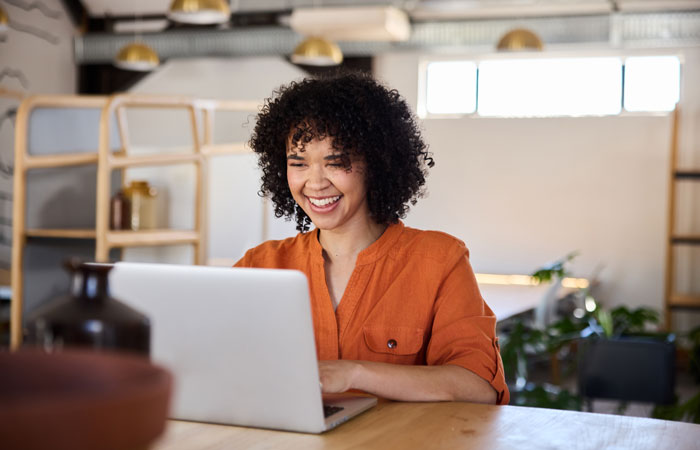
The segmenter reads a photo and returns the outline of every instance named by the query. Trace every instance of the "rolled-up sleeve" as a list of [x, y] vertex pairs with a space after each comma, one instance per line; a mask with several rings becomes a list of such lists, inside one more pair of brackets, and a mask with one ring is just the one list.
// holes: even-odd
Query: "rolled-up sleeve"
[[448, 364], [460, 366], [474, 373], [491, 384], [496, 391], [498, 404], [507, 404], [509, 400], [509, 393], [506, 383], [497, 339], [495, 335], [496, 325], [496, 317], [481, 296], [473, 271], [469, 263], [467, 249], [462, 244], [453, 257], [447, 259], [445, 269], [446, 275], [440, 287], [434, 306], [434, 318], [426, 355], [426, 362], [430, 365], [443, 365]]

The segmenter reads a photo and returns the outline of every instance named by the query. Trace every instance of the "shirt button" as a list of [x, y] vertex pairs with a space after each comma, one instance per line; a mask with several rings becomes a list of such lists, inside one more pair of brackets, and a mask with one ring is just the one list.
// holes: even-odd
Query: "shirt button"
[[389, 339], [387, 343], [387, 347], [391, 349], [393, 349], [397, 347], [397, 341], [394, 339]]

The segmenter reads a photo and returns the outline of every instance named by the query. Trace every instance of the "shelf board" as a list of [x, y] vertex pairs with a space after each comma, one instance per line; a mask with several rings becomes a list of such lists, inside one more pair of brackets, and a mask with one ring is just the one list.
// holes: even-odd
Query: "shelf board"
[[673, 294], [669, 300], [669, 305], [673, 308], [700, 308], [700, 294]]
[[[121, 247], [142, 246], [179, 245], [198, 243], [200, 236], [196, 231], [188, 230], [154, 229], [155, 230], [132, 231], [128, 230], [122, 231], [109, 231], [107, 235], [107, 241], [109, 246], [113, 248]], [[96, 231], [93, 229], [27, 229], [24, 234], [29, 238], [48, 238], [71, 239], [96, 239]]]
[[24, 165], [28, 169], [65, 167], [68, 166], [76, 166], [92, 164], [96, 164], [98, 160], [98, 154], [94, 152], [92, 153], [80, 153], [58, 154], [37, 156], [25, 155]]
[[193, 153], [170, 153], [166, 154], [159, 154], [132, 156], [116, 156], [111, 159], [109, 164], [113, 168], [121, 168], [141, 166], [163, 165], [178, 164], [197, 162], [201, 160], [202, 156], [201, 154]]
[[206, 145], [202, 146], [201, 150], [204, 155], [209, 156], [234, 155], [243, 154], [249, 154], [253, 151], [247, 147], [244, 143], [232, 143], [230, 144], [216, 144]]
[[673, 244], [700, 245], [700, 234], [679, 234], [671, 236], [671, 243]]
[[200, 236], [198, 232], [190, 230], [152, 229], [154, 230], [132, 231], [110, 231], [106, 234], [109, 247], [155, 246], [166, 245], [172, 245], [193, 244], [199, 242]]
[[80, 239], [95, 239], [96, 233], [94, 229], [26, 229], [24, 234], [28, 237], [45, 238], [57, 238]]
[[700, 170], [677, 170], [674, 172], [674, 176], [676, 179], [695, 180], [700, 180]]

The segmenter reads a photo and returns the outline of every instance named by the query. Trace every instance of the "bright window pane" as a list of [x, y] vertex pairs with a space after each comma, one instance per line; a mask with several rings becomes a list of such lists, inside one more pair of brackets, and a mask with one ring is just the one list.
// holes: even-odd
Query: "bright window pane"
[[427, 80], [426, 107], [429, 114], [466, 114], [476, 112], [476, 64], [472, 62], [460, 61], [450, 61], [446, 62], [434, 62], [427, 65]]
[[625, 109], [629, 111], [669, 111], [673, 110], [680, 97], [680, 59], [675, 56], [658, 56], [654, 57], [630, 57], [625, 60]]
[[612, 115], [620, 113], [622, 94], [622, 66], [619, 58], [599, 58], [523, 59], [485, 61], [479, 64], [479, 114], [485, 116], [518, 117], [573, 116], [596, 115]]

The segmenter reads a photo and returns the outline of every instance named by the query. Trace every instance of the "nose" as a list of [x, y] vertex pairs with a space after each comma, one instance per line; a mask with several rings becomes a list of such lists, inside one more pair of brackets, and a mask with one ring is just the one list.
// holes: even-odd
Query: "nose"
[[325, 170], [323, 166], [318, 164], [313, 164], [310, 166], [309, 177], [306, 184], [307, 188], [311, 189], [315, 191], [320, 191], [328, 187], [330, 183], [326, 175]]

